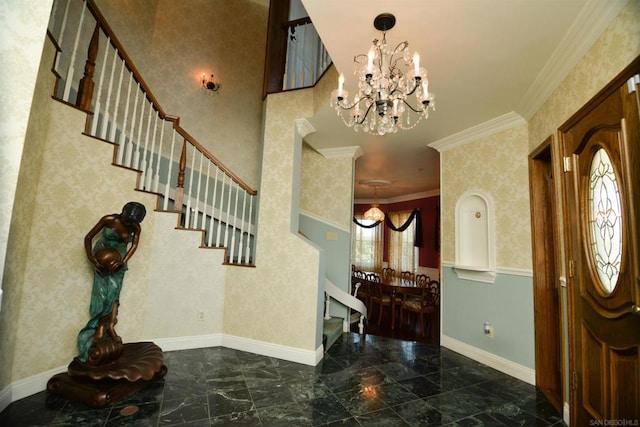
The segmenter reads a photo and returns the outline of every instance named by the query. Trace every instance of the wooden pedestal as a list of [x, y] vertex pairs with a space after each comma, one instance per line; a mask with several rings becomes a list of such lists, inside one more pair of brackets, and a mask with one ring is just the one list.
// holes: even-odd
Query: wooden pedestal
[[126, 398], [166, 375], [168, 369], [163, 363], [163, 357], [161, 349], [151, 342], [124, 344], [121, 356], [114, 362], [99, 366], [91, 366], [74, 359], [69, 366], [68, 372], [55, 375], [48, 381], [47, 388], [49, 392], [94, 408], [101, 408], [117, 402]]

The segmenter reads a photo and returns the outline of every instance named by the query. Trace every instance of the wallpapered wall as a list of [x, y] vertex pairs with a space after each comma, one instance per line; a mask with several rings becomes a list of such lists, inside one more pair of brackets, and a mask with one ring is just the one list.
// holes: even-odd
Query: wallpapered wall
[[[135, 2], [124, 0], [98, 1], [99, 7], [123, 44], [166, 113], [180, 117], [180, 125], [251, 187], [257, 188], [258, 182], [263, 105], [261, 100], [268, 14], [268, 2], [247, 0], [192, 0], [185, 2], [166, 0]], [[223, 85], [215, 96], [201, 88], [202, 73], [215, 75]]]
[[266, 100], [264, 140], [256, 254], [256, 268], [231, 268], [227, 273], [227, 286], [225, 292], [224, 333], [232, 335], [310, 351], [315, 351], [322, 341], [317, 328], [322, 299], [318, 289], [323, 289], [323, 273], [319, 277], [320, 263], [319, 250], [291, 230], [292, 217], [298, 218], [297, 212], [292, 212], [292, 200], [298, 197], [294, 192], [298, 186], [296, 174], [301, 162], [301, 137], [296, 137], [295, 120], [302, 117], [310, 117], [313, 113], [313, 88], [270, 95]]
[[[42, 49], [45, 37], [43, 29], [48, 21], [47, 3], [36, 1], [6, 3], [0, 13], [0, 51], [3, 58], [12, 58], [7, 68], [11, 70], [0, 82], [0, 141], [0, 183], [0, 285], [4, 290], [0, 314], [0, 392], [10, 382], [16, 338], [13, 330], [17, 323], [22, 292], [21, 284], [28, 251], [28, 242], [23, 231], [31, 228], [34, 200], [42, 157], [42, 150], [34, 150], [29, 153], [23, 153], [25, 146], [45, 138], [48, 125], [49, 116], [46, 112], [45, 100], [52, 90], [43, 81], [44, 70], [42, 64], [52, 65], [54, 50], [50, 49], [43, 54]], [[29, 118], [38, 122], [28, 129]], [[44, 6], [42, 10], [33, 10], [36, 3]], [[18, 184], [27, 190], [21, 193], [17, 191]], [[4, 259], [7, 253], [12, 253], [12, 259]], [[21, 168], [21, 159], [24, 163]]]
[[[46, 35], [45, 31], [52, 0], [31, 0], [19, 1], [4, 1], [0, 9], [0, 56], [3, 61], [2, 68], [3, 76], [0, 80], [0, 247], [0, 286], [3, 290], [0, 312], [0, 361], [0, 393], [10, 377], [14, 339], [10, 332], [10, 325], [17, 315], [17, 307], [11, 303], [11, 296], [7, 291], [6, 255], [9, 249], [9, 236], [12, 222], [17, 220], [23, 224], [30, 223], [30, 217], [15, 217], [21, 213], [13, 210], [20, 170], [20, 166], [34, 90], [41, 60], [42, 48]], [[26, 244], [22, 244], [19, 248], [21, 256], [26, 253]]]
[[[353, 165], [354, 161], [352, 157], [346, 157], [326, 159], [307, 144], [303, 144], [301, 174], [301, 187], [300, 208], [344, 229], [349, 230], [352, 216], [351, 209], [353, 178]], [[322, 89], [316, 88], [316, 94]]]
[[492, 198], [495, 209], [496, 263], [497, 267], [504, 267], [531, 270], [531, 245], [528, 186], [528, 139], [527, 126], [523, 125], [441, 153], [442, 245], [442, 263], [453, 263], [455, 259], [455, 206], [460, 196], [467, 190], [481, 190]]
[[540, 144], [550, 135], [555, 133], [560, 125], [564, 122], [590, 99], [634, 59], [640, 55], [640, 2], [636, 0], [631, 0], [562, 83], [529, 122], [529, 150], [531, 151]]

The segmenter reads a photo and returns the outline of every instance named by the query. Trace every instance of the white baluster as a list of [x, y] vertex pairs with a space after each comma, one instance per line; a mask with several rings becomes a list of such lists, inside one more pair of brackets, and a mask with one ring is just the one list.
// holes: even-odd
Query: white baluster
[[191, 167], [189, 183], [189, 189], [187, 201], [185, 221], [185, 228], [191, 228], [191, 203], [193, 195], [193, 187], [194, 167], [196, 154], [196, 150], [194, 146], [192, 157], [191, 155]]
[[91, 126], [90, 135], [97, 136], [97, 123], [100, 118], [101, 106], [101, 102], [102, 88], [104, 79], [106, 64], [108, 57], [108, 52], [110, 45], [110, 39], [111, 38], [107, 37], [102, 63], [99, 79], [97, 95], [95, 101], [95, 106], [94, 111], [92, 117], [92, 121]]
[[139, 182], [139, 188], [143, 190], [145, 182], [147, 171], [147, 160], [148, 146], [150, 133], [150, 129], [153, 110], [153, 104], [149, 101], [149, 110], [147, 114], [147, 126], [145, 136], [145, 142], [144, 147], [139, 146], [140, 156], [140, 163], [139, 168], [142, 172]]
[[309, 42], [309, 38], [307, 34], [307, 29], [308, 25], [301, 25], [302, 35], [302, 52], [300, 58], [301, 59], [302, 71], [300, 78], [302, 83], [298, 87], [304, 87], [308, 85], [307, 78], [307, 68], [305, 65], [307, 61], [307, 54]]
[[243, 192], [242, 211], [240, 227], [239, 243], [238, 258], [238, 262], [241, 263], [243, 262], [244, 247], [243, 240], [244, 235], [245, 221], [244, 217], [246, 212], [246, 202], [247, 192], [245, 189]]
[[221, 230], [223, 210], [224, 194], [224, 186], [226, 177], [226, 173], [223, 173], [222, 179], [221, 190], [220, 201], [217, 232], [216, 238], [217, 242], [216, 246], [221, 247], [222, 245], [222, 241], [221, 237], [222, 233]]
[[[228, 195], [226, 216], [225, 229], [225, 247], [230, 248], [230, 235], [229, 237], [230, 229], [229, 231], [230, 223], [231, 203], [232, 191], [234, 182], [232, 179], [229, 184], [229, 191]], [[231, 257], [228, 250], [227, 255]], [[229, 262], [229, 260], [226, 261]]]
[[195, 205], [194, 216], [195, 216], [194, 223], [194, 228], [198, 228], [199, 222], [199, 209], [201, 189], [202, 177], [202, 170], [203, 160], [205, 156], [201, 151], [200, 153], [200, 159], [198, 173], [198, 177], [197, 192], [194, 198]]
[[[118, 85], [114, 107], [114, 111], [113, 124], [110, 129], [110, 132], [108, 138], [109, 141], [115, 142], [116, 131], [118, 126], [117, 125], [119, 107], [121, 91], [122, 87], [123, 76], [125, 67], [125, 63], [126, 62], [122, 61], [121, 72], [120, 70]], [[121, 133], [124, 132], [124, 128], [122, 128]]]
[[138, 126], [138, 132], [136, 140], [136, 148], [134, 152], [133, 164], [131, 167], [134, 169], [138, 169], [138, 167], [140, 160], [141, 135], [143, 124], [143, 119], [145, 104], [145, 99], [144, 92], [140, 90], [143, 96], [141, 102], [142, 106], [141, 107], [140, 117], [137, 124]]
[[248, 220], [249, 223], [248, 228], [247, 238], [246, 253], [245, 258], [247, 263], [249, 263], [251, 254], [251, 239], [250, 239], [252, 231], [252, 222], [251, 217], [252, 219], [253, 202], [255, 198], [255, 196], [250, 196], [250, 206]]
[[324, 319], [327, 320], [331, 319], [330, 313], [329, 311], [331, 299], [329, 295], [325, 291], [325, 310]]
[[[69, 7], [71, 0], [68, 0], [65, 6], [65, 8], [57, 41], [58, 46], [63, 46], [64, 33], [66, 28], [66, 24], [68, 16]], [[61, 54], [59, 52], [56, 56], [54, 67], [53, 66], [54, 70], [60, 74], [58, 69], [59, 65], [59, 62]]]
[[125, 166], [131, 168], [132, 166], [132, 159], [134, 143], [135, 133], [136, 119], [137, 109], [139, 94], [141, 93], [140, 88], [140, 83], [138, 82], [133, 112], [131, 118], [131, 128], [129, 138], [129, 143], [127, 146], [125, 161]]
[[174, 160], [175, 137], [177, 132], [174, 129], [173, 131], [170, 154], [168, 167], [168, 171], [166, 180], [164, 196], [163, 210], [168, 211], [168, 204], [170, 197], [171, 182], [172, 172], [172, 168]]
[[147, 171], [145, 177], [146, 177], [144, 186], [145, 190], [150, 191], [153, 178], [154, 171], [153, 164], [153, 156], [155, 153], [155, 143], [157, 134], [157, 130], [159, 115], [156, 111], [155, 117], [153, 133], [151, 148], [150, 152], [147, 154], [149, 160], [147, 164]]
[[214, 188], [211, 205], [212, 207], [210, 219], [209, 231], [208, 236], [207, 246], [212, 246], [212, 243], [214, 231], [214, 225], [215, 209], [216, 193], [218, 185], [218, 175], [220, 170], [216, 165], [216, 172], [214, 182]]
[[[207, 168], [204, 194], [203, 201], [203, 212], [201, 226], [202, 229], [207, 230], [206, 224], [207, 214], [207, 205], [210, 176], [211, 161], [208, 159]], [[210, 213], [213, 215], [213, 212]]]
[[[233, 218], [232, 232], [231, 245], [231, 262], [233, 262], [233, 258], [236, 252], [236, 240], [238, 212], [238, 199], [240, 187], [237, 184], [235, 195], [235, 202]], [[240, 258], [238, 257], [238, 263]]]
[[81, 31], [83, 24], [86, 8], [86, 1], [84, 1], [80, 19], [73, 46], [69, 69], [67, 71], [67, 75], [65, 81], [65, 85], [63, 93], [63, 100], [69, 103], [70, 92], [73, 79], [75, 73], [75, 69], [74, 65], [78, 48], [79, 40]]
[[[111, 97], [113, 85], [115, 69], [118, 58], [118, 51], [116, 48], [114, 51], [114, 58], [113, 58], [111, 70], [107, 92], [107, 98], [105, 104], [105, 111], [101, 126], [99, 137], [106, 140], [107, 132], [107, 128], [110, 123], [110, 114], [109, 109], [111, 101]], [[116, 124], [111, 124], [111, 127], [114, 128]]]
[[162, 119], [161, 124], [161, 132], [160, 141], [158, 149], [156, 156], [156, 162], [155, 173], [153, 178], [152, 191], [157, 193], [159, 185], [159, 173], [161, 164], [162, 152], [164, 137], [164, 132], [166, 125], [166, 121]]
[[133, 75], [134, 74], [130, 73], [130, 77], [128, 85], [127, 93], [127, 97], [125, 105], [125, 109], [123, 119], [123, 123], [121, 132], [118, 138], [118, 142], [119, 146], [117, 157], [117, 164], [122, 165], [124, 156], [126, 142], [128, 113], [129, 112], [130, 98], [131, 84], [133, 80]]

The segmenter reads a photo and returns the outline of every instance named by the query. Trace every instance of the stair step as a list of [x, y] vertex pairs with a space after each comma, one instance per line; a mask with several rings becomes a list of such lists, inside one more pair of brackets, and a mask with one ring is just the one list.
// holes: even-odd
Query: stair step
[[329, 319], [324, 319], [323, 324], [323, 336], [326, 337], [326, 342], [324, 350], [327, 351], [336, 340], [342, 335], [343, 331], [343, 318], [331, 318]]

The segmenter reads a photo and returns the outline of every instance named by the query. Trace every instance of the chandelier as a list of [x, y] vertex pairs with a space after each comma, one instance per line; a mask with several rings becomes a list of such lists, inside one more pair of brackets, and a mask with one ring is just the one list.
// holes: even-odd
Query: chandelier
[[[434, 97], [428, 90], [427, 71], [420, 64], [420, 55], [416, 52], [410, 60], [407, 40], [390, 49], [387, 45], [386, 32], [395, 26], [395, 17], [388, 13], [383, 13], [374, 18], [374, 27], [383, 33], [382, 40], [375, 39], [367, 55], [361, 54], [354, 57], [354, 73], [358, 78], [358, 94], [353, 98], [353, 102], [348, 102], [348, 93], [344, 88], [344, 75], [340, 74], [338, 88], [332, 92], [331, 105], [346, 125], [357, 131], [361, 129], [370, 134], [381, 135], [388, 133], [396, 133], [398, 129], [408, 130], [414, 127], [424, 118], [428, 118], [429, 108], [435, 110]], [[399, 67], [404, 64], [405, 72]], [[415, 94], [415, 101], [410, 100]]]
[[363, 215], [363, 220], [381, 221], [385, 219], [385, 214], [379, 207], [377, 195], [377, 186], [385, 186], [390, 184], [390, 181], [384, 180], [364, 180], [360, 182], [361, 185], [365, 185], [374, 188], [374, 202], [371, 206]]

